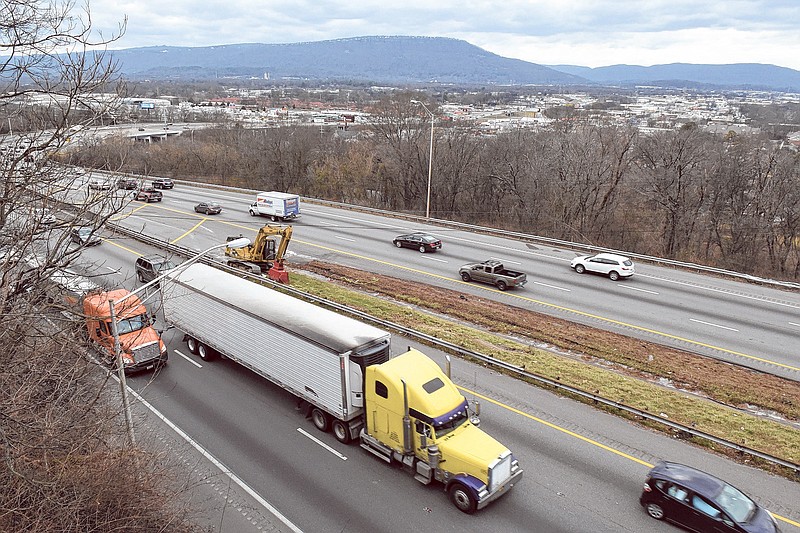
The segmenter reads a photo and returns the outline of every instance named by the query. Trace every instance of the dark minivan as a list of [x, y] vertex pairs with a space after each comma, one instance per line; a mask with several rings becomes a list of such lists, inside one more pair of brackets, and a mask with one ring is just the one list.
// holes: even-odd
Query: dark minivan
[[665, 461], [659, 463], [648, 473], [639, 502], [651, 517], [660, 520], [665, 519], [692, 531], [699, 532], [774, 533], [780, 531], [774, 518], [771, 514], [735, 487], [711, 475], [686, 465]]

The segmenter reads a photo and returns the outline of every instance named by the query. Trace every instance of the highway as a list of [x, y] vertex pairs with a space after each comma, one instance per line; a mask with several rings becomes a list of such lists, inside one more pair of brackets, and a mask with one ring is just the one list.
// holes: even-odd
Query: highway
[[[510, 493], [473, 517], [457, 512], [438, 486], [423, 486], [407, 474], [380, 461], [353, 445], [342, 445], [330, 434], [321, 434], [295, 408], [295, 401], [286, 392], [230, 361], [205, 362], [188, 354], [179, 332], [170, 329], [163, 334], [170, 350], [170, 363], [158, 373], [133, 376], [128, 385], [303, 531], [554, 531], [676, 531], [672, 526], [651, 520], [637, 504], [642, 482], [650, 465], [662, 458], [688, 463], [718, 475], [741, 488], [779, 516], [784, 531], [800, 531], [800, 491], [798, 484], [734, 463], [575, 402], [534, 388], [479, 366], [454, 360], [453, 378], [468, 397], [478, 396], [482, 403], [482, 427], [512, 450], [525, 470], [525, 478]], [[404, 231], [425, 228], [390, 219], [308, 205], [295, 227], [289, 263], [315, 258], [345, 263], [413, 280], [442, 285], [565, 316], [626, 331], [634, 329], [621, 323], [644, 320], [648, 313], [629, 310], [637, 301], [664, 302], [677, 298], [681, 305], [658, 304], [662, 313], [672, 308], [673, 321], [684, 315], [711, 323], [722, 319], [709, 309], [726, 309], [726, 315], [748, 317], [757, 313], [788, 320], [798, 304], [795, 295], [639, 265], [635, 279], [616, 284], [602, 277], [579, 276], [568, 269], [569, 252], [530, 249], [511, 242], [457, 232], [431, 230], [444, 239], [444, 252], [430, 255], [391, 247], [391, 238]], [[249, 198], [212, 191], [183, 190], [165, 191], [162, 204], [131, 204], [132, 211], [119, 222], [200, 251], [241, 232], [247, 236], [267, 220], [250, 218], [246, 211]], [[82, 251], [82, 262], [117, 285], [137, 287], [132, 265], [138, 254], [153, 252], [135, 241], [108, 234], [102, 245]], [[529, 285], [518, 292], [499, 293], [488, 287], [461, 283], [454, 273], [459, 265], [475, 258], [477, 252], [498, 257], [529, 273]], [[729, 336], [696, 337], [703, 328], [686, 329], [686, 342], [713, 344], [734, 352], [735, 342], [721, 343]], [[223, 214], [210, 217], [193, 214], [191, 205], [207, 198], [223, 204]], [[395, 335], [392, 352], [402, 352], [410, 342]], [[766, 365], [780, 369], [778, 355], [769, 352]], [[443, 353], [420, 347], [437, 361], [443, 363]], [[786, 348], [787, 367], [797, 365]], [[732, 312], [731, 305], [749, 309], [747, 313]], [[742, 324], [730, 322], [717, 325], [743, 328]], [[148, 302], [157, 311], [159, 301]], [[640, 332], [658, 338], [664, 334]]]
[[[800, 295], [795, 291], [782, 290], [648, 264], [637, 263], [635, 276], [615, 283], [601, 276], [575, 274], [568, 266], [576, 252], [551, 247], [531, 246], [519, 241], [305, 203], [302, 218], [295, 222], [289, 262], [298, 264], [311, 259], [335, 262], [420, 283], [431, 284], [502, 301], [506, 303], [725, 360], [795, 380], [800, 379], [800, 356], [795, 347], [800, 331]], [[181, 187], [166, 192], [163, 204], [136, 205], [132, 214], [119, 221], [127, 226], [153, 232], [190, 248], [201, 249], [205, 238], [224, 240], [229, 235], [251, 236], [267, 219], [248, 216], [249, 195]], [[529, 274], [526, 287], [503, 293], [493, 287], [460, 281], [457, 272], [461, 264], [491, 258], [501, 259], [511, 268]], [[397, 234], [418, 230], [427, 231], [443, 240], [443, 249], [430, 255], [407, 249], [396, 250], [390, 243]], [[218, 201], [224, 208], [223, 213], [212, 217], [191, 214], [191, 206], [203, 199]]]

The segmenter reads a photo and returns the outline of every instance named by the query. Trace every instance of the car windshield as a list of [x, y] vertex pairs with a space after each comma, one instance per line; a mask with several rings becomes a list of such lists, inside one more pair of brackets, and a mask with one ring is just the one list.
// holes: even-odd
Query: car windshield
[[89, 228], [80, 228], [77, 230], [80, 237], [87, 238], [91, 235], [91, 229]]
[[175, 266], [171, 261], [164, 261], [166, 262], [158, 263], [154, 263], [153, 265], [156, 270], [160, 272], [170, 270], [176, 267]]
[[732, 519], [738, 523], [745, 523], [751, 518], [756, 509], [756, 504], [749, 498], [733, 486], [729, 485], [724, 485], [720, 493], [716, 496], [715, 501]]
[[117, 324], [118, 332], [121, 335], [140, 330], [150, 325], [147, 315], [143, 313], [139, 315], [125, 319], [119, 320]]

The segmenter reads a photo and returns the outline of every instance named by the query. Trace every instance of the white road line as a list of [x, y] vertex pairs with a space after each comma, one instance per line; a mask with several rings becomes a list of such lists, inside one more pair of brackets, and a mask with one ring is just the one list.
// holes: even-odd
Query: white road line
[[800, 327], [800, 324], [792, 322], [789, 322], [790, 325]]
[[339, 227], [338, 226], [340, 225], [338, 224], [325, 221], [320, 221], [316, 223], [321, 226]]
[[178, 350], [173, 350], [174, 352], [192, 364], [193, 364], [198, 368], [202, 368], [202, 365], [194, 360], [194, 358], [191, 358], [180, 351]]
[[648, 293], [656, 295], [660, 294], [659, 293], [655, 291], [630, 286], [622, 284], [617, 284], [616, 286], [631, 290]]
[[772, 304], [796, 309], [800, 309], [800, 305], [793, 304], [775, 301], [771, 301], [763, 297], [740, 294], [725, 290], [711, 287], [704, 287], [695, 285], [695, 284], [662, 278], [656, 276], [641, 274], [637, 274], [638, 277], [644, 277], [658, 280], [663, 282], [692, 287], [697, 289], [720, 293], [728, 295], [732, 297], [736, 297], [753, 300], [760, 301], [766, 304]]
[[543, 283], [534, 281], [533, 284], [542, 286], [550, 288], [567, 292], [571, 292], [571, 289], [557, 286], [555, 286]]
[[523, 263], [514, 261], [509, 260], [505, 260], [500, 258], [494, 257], [490, 257], [490, 259], [497, 260], [505, 264], [513, 264], [520, 265]]
[[424, 259], [441, 262], [444, 263], [448, 263], [449, 261], [442, 259], [437, 258], [426, 254], [424, 257]]
[[716, 324], [699, 320], [695, 319], [690, 319], [690, 321], [691, 321], [702, 324], [719, 328], [732, 331], [738, 332], [740, 330], [733, 328]]
[[347, 220], [349, 222], [362, 222], [366, 224], [371, 224], [378, 225], [400, 230], [402, 227], [395, 224], [391, 224], [383, 223], [376, 221], [369, 221], [346, 215], [338, 215], [334, 213], [330, 213], [313, 210], [304, 207], [303, 212], [306, 213], [314, 213], [318, 214], [322, 216], [326, 216], [334, 218], [339, 218]]
[[301, 428], [297, 428], [298, 433], [299, 432], [313, 441], [333, 454], [346, 462], [347, 457], [343, 455], [336, 450], [324, 443]]
[[355, 239], [348, 238], [336, 235], [335, 238], [342, 240], [348, 241], [351, 242], [356, 242]]
[[[134, 390], [128, 387], [128, 392], [136, 398], [138, 402], [142, 404], [196, 450], [206, 458], [233, 482], [246, 492], [292, 531], [296, 533], [304, 533], [301, 529], [292, 522], [276, 508], [250, 487], [228, 468], [182, 430], [168, 419]], [[118, 379], [115, 373], [111, 373], [111, 377], [116, 380]]]

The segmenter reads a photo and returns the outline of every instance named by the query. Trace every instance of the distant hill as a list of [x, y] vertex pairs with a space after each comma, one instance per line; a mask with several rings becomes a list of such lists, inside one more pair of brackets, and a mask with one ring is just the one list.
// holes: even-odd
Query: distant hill
[[110, 51], [120, 64], [122, 74], [129, 79], [167, 79], [200, 80], [229, 77], [269, 79], [279, 81], [288, 79], [335, 82], [353, 82], [392, 85], [416, 84], [489, 85], [557, 85], [561, 86], [610, 85], [657, 85], [669, 87], [686, 87], [758, 89], [800, 92], [800, 71], [764, 64], [699, 65], [680, 63], [647, 67], [622, 65], [593, 68], [568, 65], [547, 66], [499, 56], [461, 40], [437, 37], [370, 36], [335, 40], [282, 44], [236, 44], [206, 47], [155, 46]]
[[136, 48], [113, 51], [113, 56], [121, 63], [121, 71], [127, 78], [170, 79], [205, 79], [225, 77], [262, 77], [266, 74], [273, 80], [296, 78], [320, 81], [338, 81], [351, 80], [385, 84], [417, 83], [517, 85], [536, 84], [585, 84], [587, 80], [540, 65], [496, 55], [461, 40], [445, 38], [388, 36], [384, 37], [368, 37], [287, 44], [237, 44], [199, 48], [166, 46]]
[[774, 65], [746, 63], [721, 65], [674, 63], [647, 67], [630, 65], [615, 65], [595, 68], [567, 65], [558, 65], [550, 67], [560, 71], [584, 78], [598, 84], [631, 85], [642, 85], [646, 84], [668, 86], [714, 86], [723, 88], [762, 89], [793, 92], [800, 92], [800, 71]]

